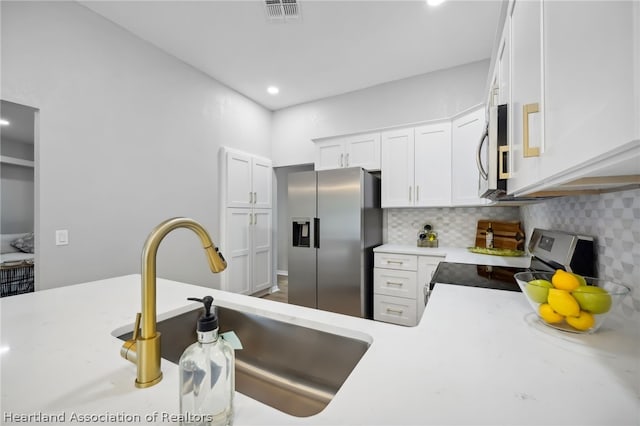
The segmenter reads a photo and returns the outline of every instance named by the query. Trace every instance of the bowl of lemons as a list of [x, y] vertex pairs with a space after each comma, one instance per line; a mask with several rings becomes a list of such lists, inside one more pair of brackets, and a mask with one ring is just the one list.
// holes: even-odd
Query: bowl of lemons
[[573, 273], [560, 270], [553, 272], [542, 272], [536, 271], [515, 273], [515, 278], [526, 298], [543, 323], [553, 328], [576, 333], [593, 333], [600, 327], [608, 315], [614, 308], [630, 291], [629, 287], [607, 280], [581, 276]]

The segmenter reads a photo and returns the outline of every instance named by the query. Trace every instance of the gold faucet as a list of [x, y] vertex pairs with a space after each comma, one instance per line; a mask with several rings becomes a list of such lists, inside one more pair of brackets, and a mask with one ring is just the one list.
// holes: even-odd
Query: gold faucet
[[[162, 377], [160, 366], [161, 353], [160, 348], [160, 334], [156, 329], [156, 259], [158, 247], [165, 236], [176, 228], [186, 228], [192, 230], [199, 236], [208, 258], [210, 269], [215, 273], [223, 271], [227, 265], [225, 259], [212, 242], [208, 232], [197, 222], [188, 218], [177, 217], [165, 221], [160, 224], [151, 232], [146, 241], [142, 253], [142, 312], [137, 314], [132, 338], [124, 343], [120, 351], [121, 356], [137, 365], [137, 377], [134, 385], [139, 388], [144, 388], [152, 386], [161, 381]], [[142, 329], [139, 331], [142, 316]]]

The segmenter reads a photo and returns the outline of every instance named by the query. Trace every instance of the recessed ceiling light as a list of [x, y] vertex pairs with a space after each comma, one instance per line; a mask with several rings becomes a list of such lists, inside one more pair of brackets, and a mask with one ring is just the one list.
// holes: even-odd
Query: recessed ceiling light
[[443, 3], [446, 0], [427, 0], [427, 4], [430, 6], [437, 6]]
[[279, 93], [279, 88], [274, 86], [270, 86], [267, 88], [267, 92], [272, 95], [275, 95]]
[[4, 119], [0, 119], [0, 125], [2, 126], [6, 126], [10, 124], [10, 122]]

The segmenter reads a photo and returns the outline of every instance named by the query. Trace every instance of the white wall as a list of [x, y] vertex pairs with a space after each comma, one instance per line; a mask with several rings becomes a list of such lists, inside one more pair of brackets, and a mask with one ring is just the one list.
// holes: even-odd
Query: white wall
[[[268, 157], [272, 156], [269, 142], [271, 112], [136, 37], [80, 5], [70, 2], [1, 2], [2, 98], [39, 109], [39, 138], [36, 142], [36, 180], [39, 187], [39, 203], [36, 207], [37, 288], [42, 289], [124, 274], [138, 273], [142, 245], [152, 228], [165, 219], [175, 216], [190, 216], [204, 224], [216, 242], [219, 232], [218, 181], [218, 149], [224, 145]], [[218, 285], [219, 279], [210, 273], [199, 240], [188, 230], [180, 230], [168, 236], [160, 248], [158, 259], [158, 276], [203, 285]], [[55, 229], [68, 229], [70, 245], [54, 246]]]
[[483, 103], [485, 99], [484, 91], [488, 73], [489, 59], [383, 84], [369, 88], [276, 111], [273, 115], [272, 136], [272, 151], [274, 166], [281, 166], [310, 163], [314, 163], [314, 146], [310, 139], [363, 131], [378, 128], [450, 117], [475, 105]]

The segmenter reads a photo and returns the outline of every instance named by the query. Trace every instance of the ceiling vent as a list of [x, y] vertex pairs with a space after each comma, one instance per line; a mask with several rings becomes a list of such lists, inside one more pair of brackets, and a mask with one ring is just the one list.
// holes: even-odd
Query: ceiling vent
[[268, 19], [272, 21], [280, 21], [300, 18], [300, 8], [297, 0], [265, 0], [265, 8]]

